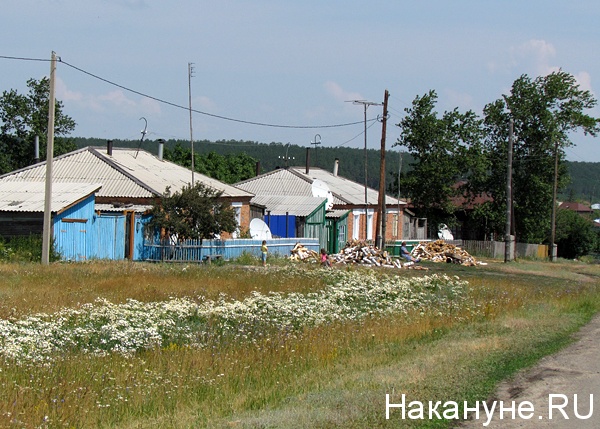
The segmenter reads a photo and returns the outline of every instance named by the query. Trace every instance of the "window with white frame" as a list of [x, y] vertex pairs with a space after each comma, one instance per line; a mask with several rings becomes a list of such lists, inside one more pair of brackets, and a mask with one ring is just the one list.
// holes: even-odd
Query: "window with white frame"
[[231, 204], [235, 214], [235, 218], [237, 225], [236, 230], [231, 234], [234, 239], [239, 237], [240, 233], [241, 217], [242, 203], [236, 202], [235, 202]]

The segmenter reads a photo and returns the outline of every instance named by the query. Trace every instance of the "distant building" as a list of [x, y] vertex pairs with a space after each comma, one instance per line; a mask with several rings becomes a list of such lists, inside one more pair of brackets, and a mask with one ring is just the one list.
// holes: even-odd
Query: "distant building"
[[580, 214], [586, 215], [592, 213], [592, 208], [588, 205], [576, 202], [564, 202], [559, 205], [559, 209], [564, 209], [574, 211]]

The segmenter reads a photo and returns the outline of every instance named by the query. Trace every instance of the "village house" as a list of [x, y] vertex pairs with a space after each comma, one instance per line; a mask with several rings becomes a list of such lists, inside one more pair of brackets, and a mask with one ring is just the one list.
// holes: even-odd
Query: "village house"
[[[340, 250], [349, 239], [356, 239], [374, 241], [377, 218], [378, 190], [366, 188], [367, 197], [365, 205], [365, 186], [338, 175], [340, 161], [336, 161], [332, 171], [308, 166], [281, 168], [235, 184], [235, 186], [255, 195], [252, 202], [256, 201], [265, 206], [265, 222], [268, 222], [269, 211], [274, 210], [274, 206], [269, 205], [267, 197], [320, 197], [326, 200], [325, 220], [319, 236], [320, 241], [329, 252], [334, 253]], [[386, 242], [404, 239], [425, 239], [425, 224], [421, 223], [405, 210], [406, 203], [393, 197], [385, 196], [386, 217]]]
[[[144, 150], [114, 148], [109, 140], [106, 148], [88, 147], [56, 157], [53, 161], [53, 183], [62, 183], [97, 184], [102, 185], [95, 194], [94, 210], [96, 218], [106, 220], [99, 224], [103, 229], [97, 236], [110, 241], [105, 243], [104, 247], [112, 249], [112, 259], [128, 258], [134, 260], [143, 259], [144, 225], [149, 219], [148, 212], [154, 203], [160, 200], [168, 186], [173, 194], [192, 182], [192, 171], [162, 158], [162, 144], [156, 156]], [[252, 209], [250, 204], [253, 194], [198, 173], [194, 173], [194, 180], [222, 193], [221, 199], [230, 203], [234, 210], [240, 230], [247, 230], [251, 219], [263, 213], [259, 208]], [[45, 182], [47, 163], [43, 162], [0, 176], [0, 189], [8, 183]], [[100, 257], [96, 252], [88, 257]]]

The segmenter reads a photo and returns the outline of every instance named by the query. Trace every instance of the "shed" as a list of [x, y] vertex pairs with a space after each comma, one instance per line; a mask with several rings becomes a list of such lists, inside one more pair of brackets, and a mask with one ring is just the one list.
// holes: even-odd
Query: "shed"
[[[52, 183], [51, 210], [52, 236], [55, 244], [55, 248], [61, 255], [63, 259], [81, 261], [96, 256], [93, 244], [95, 240], [95, 217], [94, 213], [95, 193], [101, 188], [101, 184], [77, 183]], [[45, 205], [45, 182], [0, 182], [0, 235], [4, 237], [39, 235], [43, 234], [43, 224]]]

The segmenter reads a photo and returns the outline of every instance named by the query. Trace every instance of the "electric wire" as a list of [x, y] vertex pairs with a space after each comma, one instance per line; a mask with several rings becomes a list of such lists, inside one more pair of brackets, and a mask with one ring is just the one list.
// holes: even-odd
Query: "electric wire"
[[259, 126], [276, 128], [299, 129], [323, 129], [345, 127], [359, 124], [363, 121], [326, 125], [296, 125], [274, 124], [270, 123], [245, 120], [214, 114], [207, 112], [189, 108], [172, 102], [155, 97], [127, 87], [94, 74], [69, 63], [59, 58], [59, 62], [60, 62], [73, 69], [99, 80], [137, 95], [145, 97], [170, 106], [199, 114], [206, 116], [228, 121], [245, 124]]
[[[233, 122], [265, 127], [295, 129], [321, 129], [338, 128], [361, 124], [363, 121], [336, 124], [322, 125], [297, 125], [275, 124], [263, 122], [252, 121], [234, 118], [189, 108], [133, 89], [117, 83], [92, 73], [63, 60], [62, 57], [57, 57], [57, 62], [61, 63], [79, 72], [111, 85], [122, 89], [128, 92], [177, 108], [214, 118]], [[49, 59], [8, 56], [0, 55], [0, 59], [5, 59], [27, 61], [38, 61], [49, 62]]]

